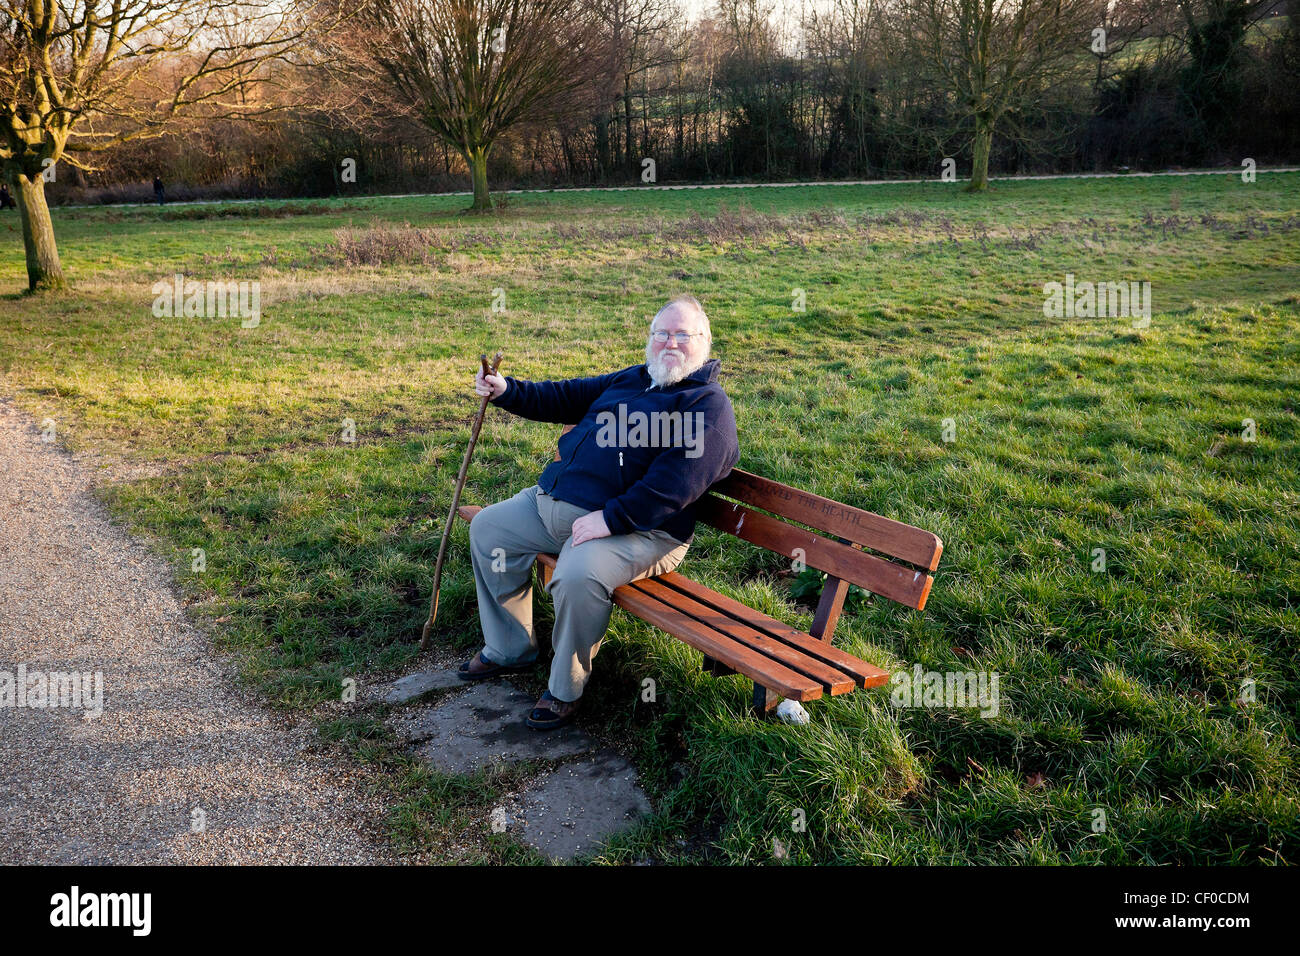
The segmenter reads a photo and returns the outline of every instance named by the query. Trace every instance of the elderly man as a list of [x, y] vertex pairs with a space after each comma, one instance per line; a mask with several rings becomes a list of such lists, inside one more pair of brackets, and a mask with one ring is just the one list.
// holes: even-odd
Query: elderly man
[[547, 690], [527, 718], [528, 725], [543, 730], [568, 723], [577, 709], [611, 615], [611, 592], [629, 581], [670, 572], [681, 562], [694, 535], [693, 503], [737, 464], [739, 457], [734, 411], [718, 381], [719, 361], [708, 357], [713, 342], [707, 316], [695, 298], [681, 295], [653, 316], [643, 363], [602, 376], [555, 381], [532, 382], [477, 372], [474, 389], [499, 407], [532, 420], [576, 425], [559, 442], [560, 459], [544, 468], [535, 485], [480, 511], [471, 524], [471, 552], [485, 647], [461, 667], [458, 676], [471, 681], [526, 667], [539, 656], [532, 623], [531, 568], [537, 553], [559, 553], [548, 589], [554, 603], [553, 658]]

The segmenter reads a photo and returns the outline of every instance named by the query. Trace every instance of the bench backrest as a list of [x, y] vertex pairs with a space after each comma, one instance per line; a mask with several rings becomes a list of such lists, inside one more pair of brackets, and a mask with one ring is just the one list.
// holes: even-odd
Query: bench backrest
[[851, 584], [914, 609], [924, 608], [943, 549], [941, 538], [930, 532], [735, 468], [726, 477], [713, 485], [695, 505], [696, 520], [828, 574], [810, 633], [815, 637], [829, 642]]
[[942, 541], [933, 533], [735, 468], [729, 475], [717, 483], [696, 503], [697, 520], [828, 574], [810, 633], [829, 641], [851, 584], [917, 610], [925, 606], [943, 548]]

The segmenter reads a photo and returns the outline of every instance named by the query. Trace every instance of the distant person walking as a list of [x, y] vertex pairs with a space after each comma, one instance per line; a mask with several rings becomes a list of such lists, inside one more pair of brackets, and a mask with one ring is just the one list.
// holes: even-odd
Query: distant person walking
[[7, 184], [0, 184], [0, 209], [16, 208], [16, 203], [9, 190]]
[[164, 184], [160, 177], [156, 176], [153, 182], [153, 187], [156, 200], [158, 205], [164, 205]]

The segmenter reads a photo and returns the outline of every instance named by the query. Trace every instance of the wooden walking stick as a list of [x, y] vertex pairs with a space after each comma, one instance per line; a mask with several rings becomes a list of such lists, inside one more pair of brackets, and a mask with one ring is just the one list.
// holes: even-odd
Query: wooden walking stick
[[[432, 626], [437, 615], [441, 575], [447, 546], [456, 516], [460, 497], [466, 478], [468, 468], [484, 419], [487, 406], [492, 395], [483, 396], [476, 418], [473, 423], [469, 441], [456, 482], [453, 496], [435, 566], [429, 616], [423, 628], [420, 644], [421, 651], [427, 650]], [[481, 355], [482, 370], [485, 380], [489, 374], [496, 374], [502, 360], [502, 353], [498, 350], [495, 354], [492, 364], [489, 368], [486, 354]]]

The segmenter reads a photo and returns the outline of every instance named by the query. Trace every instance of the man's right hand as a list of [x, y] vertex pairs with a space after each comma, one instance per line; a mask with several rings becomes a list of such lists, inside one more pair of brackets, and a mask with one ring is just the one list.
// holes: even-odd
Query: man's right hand
[[481, 397], [490, 396], [493, 400], [504, 395], [508, 388], [508, 384], [504, 377], [496, 374], [490, 374], [485, 379], [481, 365], [476, 372], [475, 381], [475, 391]]

